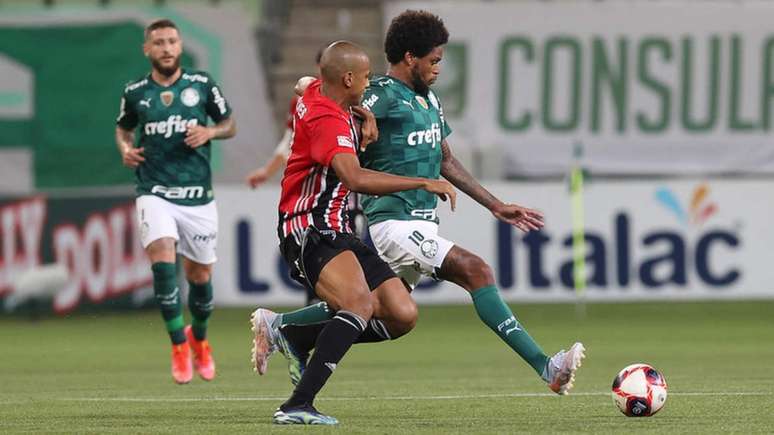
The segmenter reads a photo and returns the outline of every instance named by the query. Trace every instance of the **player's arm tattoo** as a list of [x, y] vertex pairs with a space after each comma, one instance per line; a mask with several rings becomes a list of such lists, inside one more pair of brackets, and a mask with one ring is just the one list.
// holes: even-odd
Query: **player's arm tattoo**
[[216, 124], [211, 127], [214, 133], [213, 139], [227, 139], [233, 137], [236, 133], [236, 123], [233, 118], [234, 117], [229, 117]]
[[447, 141], [444, 139], [441, 145], [443, 155], [441, 165], [441, 175], [455, 186], [477, 202], [489, 210], [502, 202], [492, 194], [479, 183], [454, 156]]
[[134, 147], [135, 139], [135, 134], [134, 130], [126, 130], [120, 127], [116, 127], [116, 132], [115, 136], [116, 144], [120, 154], [122, 155], [128, 150]]

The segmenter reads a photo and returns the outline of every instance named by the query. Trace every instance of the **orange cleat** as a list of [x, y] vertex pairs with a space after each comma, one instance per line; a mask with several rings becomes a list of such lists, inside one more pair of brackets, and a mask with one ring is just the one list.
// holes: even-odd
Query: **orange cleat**
[[215, 365], [210, 346], [208, 340], [197, 341], [195, 338], [192, 331], [192, 326], [186, 326], [184, 331], [188, 342], [193, 350], [193, 367], [204, 381], [211, 381], [215, 376]]
[[183, 384], [190, 382], [193, 376], [193, 371], [191, 359], [191, 351], [188, 343], [177, 344], [172, 346], [172, 350], [171, 367], [172, 375], [176, 383]]

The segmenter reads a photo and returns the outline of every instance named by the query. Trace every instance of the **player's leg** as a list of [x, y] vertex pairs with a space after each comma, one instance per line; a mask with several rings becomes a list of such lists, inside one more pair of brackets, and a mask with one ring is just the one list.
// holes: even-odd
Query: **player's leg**
[[186, 278], [189, 285], [188, 304], [191, 315], [191, 325], [185, 328], [186, 336], [194, 354], [193, 362], [194, 368], [202, 379], [209, 381], [215, 377], [215, 364], [210, 344], [207, 338], [207, 329], [209, 318], [213, 310], [213, 292], [211, 282], [212, 264], [202, 264], [184, 257], [183, 264]]
[[186, 383], [191, 380], [193, 371], [190, 356], [190, 349], [184, 333], [184, 323], [180, 299], [179, 287], [177, 283], [176, 264], [176, 242], [178, 234], [173, 211], [169, 202], [155, 196], [145, 195], [137, 198], [136, 205], [141, 232], [141, 241], [151, 263], [154, 293], [172, 343], [172, 373], [174, 380], [178, 383]]
[[[327, 381], [344, 355], [366, 327], [372, 315], [368, 284], [357, 258], [351, 250], [343, 250], [324, 264], [315, 278], [314, 271], [306, 270], [306, 276], [314, 285], [316, 293], [332, 307], [336, 307], [336, 314], [324, 327], [317, 338], [316, 349], [292, 395], [274, 415], [274, 423], [287, 424], [310, 424], [314, 419], [316, 423], [329, 424], [338, 423], [335, 419], [319, 414], [313, 407], [313, 402], [317, 394]], [[311, 253], [312, 257], [325, 260], [326, 253]], [[305, 267], [314, 261], [304, 261]]]
[[540, 347], [528, 333], [499, 294], [491, 267], [480, 257], [456, 245], [447, 254], [440, 269], [439, 278], [453, 282], [462, 287], [470, 293], [476, 310], [481, 320], [528, 363], [549, 385], [556, 393], [565, 394], [572, 386], [575, 372], [580, 365], [583, 357], [583, 346], [577, 342], [568, 352], [560, 351], [550, 360]]
[[[253, 313], [252, 320], [255, 336], [253, 352], [253, 361], [259, 374], [265, 373], [267, 366], [267, 359], [274, 350], [280, 350], [289, 360], [291, 381], [295, 384], [304, 368], [309, 353], [315, 345], [317, 336], [322, 330], [337, 308], [322, 302], [290, 313], [278, 314], [266, 309], [260, 308]], [[350, 244], [366, 274], [367, 284], [372, 291], [370, 295], [373, 317], [355, 343], [372, 343], [398, 338], [412, 330], [418, 317], [416, 304], [410, 294], [410, 288], [397, 278], [391, 268], [371, 249], [353, 237]]]
[[207, 330], [209, 319], [213, 310], [213, 291], [211, 280], [213, 266], [216, 261], [217, 221], [217, 209], [214, 201], [205, 205], [199, 206], [177, 207], [177, 218], [180, 236], [178, 249], [183, 257], [183, 267], [186, 279], [189, 285], [188, 304], [191, 315], [191, 325], [185, 329], [188, 341], [194, 353], [193, 364], [202, 379], [211, 381], [215, 375], [215, 364], [207, 334]]
[[[416, 304], [402, 280], [396, 277], [390, 277], [375, 288], [371, 293], [370, 299], [373, 312], [373, 316], [362, 333], [354, 343], [375, 343], [390, 340], [394, 340], [410, 332], [414, 327], [418, 318], [418, 310]], [[271, 347], [275, 344], [283, 354], [290, 359], [291, 382], [296, 383], [305, 366], [305, 362], [316, 343], [317, 337], [330, 319], [320, 321], [311, 323], [286, 324], [281, 326], [271, 326], [272, 331], [268, 332]], [[267, 310], [261, 309], [255, 311], [260, 316], [273, 315]], [[335, 313], [336, 307], [326, 305], [328, 310]], [[265, 359], [262, 359], [263, 368], [259, 373], [265, 372]]]

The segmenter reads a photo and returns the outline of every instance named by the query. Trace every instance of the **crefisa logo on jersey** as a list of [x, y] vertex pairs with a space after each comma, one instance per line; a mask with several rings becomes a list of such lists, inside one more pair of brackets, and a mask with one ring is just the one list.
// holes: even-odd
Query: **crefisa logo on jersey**
[[158, 135], [162, 135], [166, 138], [170, 138], [173, 133], [185, 133], [190, 127], [198, 125], [198, 121], [196, 118], [188, 119], [184, 119], [179, 115], [172, 115], [165, 121], [154, 121], [145, 123], [144, 128], [144, 134], [147, 136]]
[[[690, 202], [684, 203], [667, 187], [657, 188], [654, 197], [658, 204], [676, 217], [679, 224], [675, 229], [663, 224], [654, 224], [637, 211], [617, 210], [612, 217], [610, 233], [589, 229], [585, 231], [587, 280], [589, 285], [603, 290], [612, 287], [641, 287], [650, 291], [665, 287], [685, 287], [697, 285], [722, 291], [738, 283], [744, 272], [734, 254], [742, 247], [741, 224], [726, 226], [716, 223], [711, 226], [706, 225], [719, 209], [717, 203], [709, 199], [709, 186], [702, 184], [693, 189]], [[498, 268], [499, 282], [505, 288], [513, 287], [519, 278], [517, 264], [527, 265], [522, 283], [536, 289], [546, 289], [558, 284], [568, 289], [574, 288], [573, 272], [572, 233], [557, 236], [546, 230], [529, 232], [517, 241], [511, 225], [497, 222]], [[526, 256], [525, 260], [515, 260], [522, 255]], [[561, 260], [555, 257], [557, 249]]]
[[430, 129], [411, 132], [407, 136], [407, 143], [412, 146], [424, 144], [431, 144], [432, 148], [441, 143], [441, 128], [439, 123], [432, 123]]
[[199, 93], [194, 88], [188, 87], [181, 92], [181, 101], [185, 106], [190, 107], [196, 106], [199, 103], [200, 99]]

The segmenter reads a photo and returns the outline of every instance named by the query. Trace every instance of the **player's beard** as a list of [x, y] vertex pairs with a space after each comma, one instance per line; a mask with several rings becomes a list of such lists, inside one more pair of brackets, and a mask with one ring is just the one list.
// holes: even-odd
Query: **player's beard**
[[416, 93], [422, 96], [426, 97], [429, 92], [429, 85], [423, 81], [417, 65], [415, 64], [413, 68], [411, 68], [411, 82], [413, 88]]
[[172, 65], [168, 67], [162, 65], [159, 59], [151, 59], [151, 61], [153, 68], [165, 77], [169, 77], [175, 74], [175, 72], [179, 69], [180, 65], [180, 56], [175, 58], [175, 59]]

